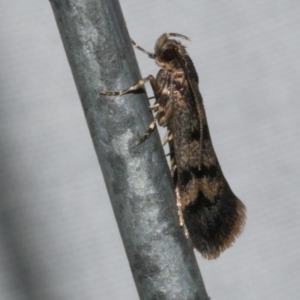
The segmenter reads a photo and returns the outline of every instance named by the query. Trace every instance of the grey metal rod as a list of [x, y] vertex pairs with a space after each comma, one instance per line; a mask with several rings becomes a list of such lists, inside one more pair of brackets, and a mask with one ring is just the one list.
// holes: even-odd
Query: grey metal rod
[[148, 108], [149, 104], [145, 92], [134, 93], [119, 97], [110, 97], [100, 96], [99, 90], [120, 90], [128, 87], [140, 79], [140, 75], [134, 53], [119, 3], [115, 0], [50, 0], [82, 104], [91, 135], [103, 174], [138, 292], [141, 299], [209, 299], [207, 295], [191, 244], [184, 234], [178, 220], [173, 184], [158, 134], [154, 132], [149, 140], [138, 146], [134, 146], [134, 142], [143, 136], [152, 118]]

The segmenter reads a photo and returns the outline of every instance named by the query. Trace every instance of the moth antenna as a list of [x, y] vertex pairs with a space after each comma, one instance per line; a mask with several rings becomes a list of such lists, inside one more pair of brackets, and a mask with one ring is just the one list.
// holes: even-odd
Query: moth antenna
[[149, 57], [150, 58], [155, 59], [155, 54], [150, 52], [149, 52], [138, 45], [132, 40], [131, 40], [134, 47], [141, 51], [142, 52], [148, 55]]
[[170, 37], [174, 37], [181, 38], [185, 40], [191, 41], [192, 40], [188, 37], [177, 33], [168, 33], [167, 36]]
[[157, 104], [151, 105], [149, 107], [150, 110], [157, 111], [159, 107], [159, 106], [158, 102]]

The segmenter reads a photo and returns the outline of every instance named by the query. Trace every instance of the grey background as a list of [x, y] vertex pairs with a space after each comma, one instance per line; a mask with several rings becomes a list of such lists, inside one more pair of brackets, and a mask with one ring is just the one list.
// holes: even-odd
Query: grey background
[[[198, 1], [156, 1], [120, 0], [131, 37], [141, 46], [151, 52], [158, 36], [164, 32], [178, 32], [189, 36], [193, 43], [185, 43], [198, 71], [213, 142], [224, 172], [232, 188], [247, 206], [247, 223], [243, 234], [234, 245], [215, 261], [206, 261], [197, 253], [198, 260], [208, 293], [214, 299], [299, 299], [300, 292], [299, 277], [300, 272], [299, 237], [299, 160], [300, 64], [300, 4], [296, 1], [232, 1], [228, 2]], [[93, 147], [70, 70], [49, 2], [34, 0], [1, 0], [0, 5], [0, 177], [0, 299], [138, 299], [136, 291]], [[148, 57], [136, 51], [143, 76], [156, 73], [158, 69]]]

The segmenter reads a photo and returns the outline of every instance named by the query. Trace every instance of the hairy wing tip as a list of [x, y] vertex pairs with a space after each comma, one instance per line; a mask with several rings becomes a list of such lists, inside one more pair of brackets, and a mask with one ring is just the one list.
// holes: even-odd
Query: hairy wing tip
[[231, 247], [232, 245], [241, 234], [242, 233], [246, 223], [246, 208], [244, 204], [237, 198], [236, 197], [237, 202], [236, 213], [236, 219], [232, 229], [230, 233], [226, 237], [222, 239], [222, 244], [216, 245], [207, 249], [204, 251], [196, 248], [201, 254], [204, 258], [209, 260], [216, 259], [220, 256], [222, 252]]

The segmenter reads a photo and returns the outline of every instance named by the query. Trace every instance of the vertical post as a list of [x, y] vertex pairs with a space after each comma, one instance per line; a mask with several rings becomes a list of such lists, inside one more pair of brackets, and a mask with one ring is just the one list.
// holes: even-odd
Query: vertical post
[[148, 100], [144, 91], [113, 98], [100, 96], [100, 90], [119, 90], [129, 87], [141, 78], [120, 6], [117, 0], [51, 0], [53, 10], [78, 91], [94, 145], [101, 167], [132, 272], [140, 298], [145, 299], [208, 299], [191, 244], [184, 235], [179, 225], [174, 192], [174, 187], [157, 132], [148, 140], [140, 146], [134, 146], [135, 141], [142, 136], [151, 120], [151, 114], [148, 109]]

